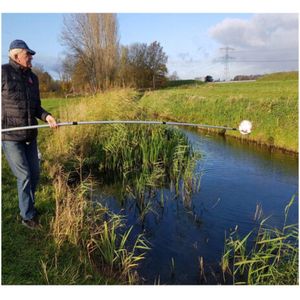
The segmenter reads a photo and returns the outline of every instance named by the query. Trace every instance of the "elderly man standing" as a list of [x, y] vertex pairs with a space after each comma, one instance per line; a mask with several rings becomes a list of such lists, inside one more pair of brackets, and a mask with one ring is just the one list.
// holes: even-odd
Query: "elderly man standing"
[[[10, 44], [9, 53], [9, 63], [2, 65], [2, 129], [6, 128], [36, 125], [38, 118], [48, 123], [52, 128], [56, 128], [57, 124], [54, 118], [46, 111], [41, 106], [38, 77], [31, 71], [32, 64], [31, 63], [35, 51], [31, 50], [23, 40], [15, 40]], [[11, 169], [17, 180], [17, 186], [19, 202], [20, 214], [22, 218], [22, 224], [31, 229], [38, 227], [37, 213], [35, 206], [35, 193], [39, 177], [39, 163], [37, 145], [37, 129], [33, 129], [2, 133], [2, 148]]]

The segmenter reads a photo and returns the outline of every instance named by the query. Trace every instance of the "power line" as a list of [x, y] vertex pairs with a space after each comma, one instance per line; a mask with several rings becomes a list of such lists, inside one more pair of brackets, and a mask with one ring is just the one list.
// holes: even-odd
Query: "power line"
[[285, 48], [269, 49], [261, 49], [257, 48], [259, 49], [245, 49], [235, 50], [235, 53], [242, 53], [257, 52], [261, 53], [272, 52], [294, 52], [299, 50], [297, 49], [289, 48]]
[[232, 62], [298, 62], [298, 59], [282, 59], [280, 60], [235, 60]]
[[222, 57], [221, 58], [223, 59], [224, 63], [224, 75], [225, 81], [228, 81], [229, 77], [229, 60], [235, 59], [233, 58], [235, 57], [231, 57], [229, 54], [230, 51], [234, 51], [236, 49], [226, 46], [228, 47], [220, 48], [221, 51], [225, 51], [225, 55]]

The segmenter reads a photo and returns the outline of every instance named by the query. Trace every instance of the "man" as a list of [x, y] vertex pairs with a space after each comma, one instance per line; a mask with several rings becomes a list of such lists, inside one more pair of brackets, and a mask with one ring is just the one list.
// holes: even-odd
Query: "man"
[[[2, 65], [2, 128], [6, 128], [36, 125], [37, 123], [36, 117], [47, 122], [52, 128], [56, 128], [57, 124], [54, 118], [46, 111], [41, 107], [41, 103], [39, 91], [39, 84], [37, 76], [31, 70], [32, 65], [31, 62], [35, 51], [31, 50], [23, 40], [15, 40], [10, 44], [9, 53], [9, 63]], [[33, 129], [2, 133], [2, 147], [7, 160], [11, 169], [17, 180], [17, 185], [19, 202], [20, 214], [22, 218], [22, 224], [31, 229], [38, 227], [37, 212], [34, 205], [35, 201], [35, 193], [39, 177], [39, 163], [37, 145], [37, 129]]]

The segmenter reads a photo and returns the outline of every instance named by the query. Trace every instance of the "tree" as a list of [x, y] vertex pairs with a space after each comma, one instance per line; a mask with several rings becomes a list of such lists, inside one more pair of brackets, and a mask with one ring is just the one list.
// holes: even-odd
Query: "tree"
[[67, 56], [68, 62], [64, 63], [73, 80], [79, 84], [81, 88], [85, 89], [87, 88], [94, 93], [100, 90], [108, 88], [112, 85], [115, 79], [117, 71], [119, 42], [118, 39], [118, 28], [116, 14], [72, 14], [68, 17], [64, 19], [64, 25], [61, 36], [62, 44], [66, 46], [69, 52]]
[[43, 66], [38, 64], [34, 66], [33, 71], [38, 77], [39, 81], [39, 84], [40, 92], [43, 94], [51, 92], [56, 92], [60, 90], [60, 88], [59, 83], [55, 81], [49, 73], [45, 71]]
[[69, 71], [67, 66], [64, 64], [68, 62], [68, 60], [66, 59], [64, 60], [60, 59], [58, 63], [56, 65], [54, 69], [56, 72], [59, 78], [59, 83], [61, 92], [65, 95], [70, 94], [73, 90], [72, 82], [71, 77], [71, 72]]
[[118, 72], [118, 83], [123, 87], [137, 87], [139, 86], [138, 81], [142, 78], [138, 78], [137, 69], [137, 65], [135, 64], [133, 50], [131, 47], [126, 46], [122, 46], [120, 50], [120, 58]]
[[147, 73], [148, 73], [146, 61], [147, 49], [147, 44], [143, 43], [134, 43], [136, 44], [132, 44], [129, 48], [129, 75], [130, 73], [135, 83], [136, 87], [143, 88], [148, 86], [147, 79]]
[[144, 43], [135, 43], [129, 46], [123, 46], [121, 49], [119, 73], [119, 78], [122, 85], [131, 86], [138, 88], [148, 88], [150, 87], [155, 88], [161, 86], [166, 79], [167, 67], [166, 68], [167, 57], [159, 43], [154, 42], [148, 46], [148, 45]]
[[163, 53], [163, 49], [157, 41], [155, 41], [148, 46], [147, 51], [147, 64], [150, 70], [150, 74], [152, 78], [152, 86], [155, 90], [157, 84], [161, 84], [161, 81], [165, 79], [167, 73], [167, 69], [166, 65], [168, 58], [164, 52]]

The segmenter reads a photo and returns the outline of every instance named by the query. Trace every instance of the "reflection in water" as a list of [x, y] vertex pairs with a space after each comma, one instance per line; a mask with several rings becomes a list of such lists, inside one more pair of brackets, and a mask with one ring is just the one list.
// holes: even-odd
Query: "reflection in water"
[[[95, 199], [104, 203], [115, 212], [124, 214], [128, 220], [128, 225], [134, 225], [134, 233], [144, 232], [151, 245], [151, 249], [148, 253], [146, 259], [141, 265], [139, 272], [144, 279], [146, 283], [152, 284], [158, 281], [162, 284], [196, 284], [200, 282], [201, 264], [204, 268], [217, 267], [223, 251], [225, 234], [229, 232], [238, 226], [241, 235], [248, 233], [259, 222], [254, 218], [258, 213], [265, 217], [270, 216], [270, 226], [281, 226], [284, 216], [284, 208], [292, 197], [298, 190], [298, 159], [290, 155], [285, 155], [279, 152], [271, 152], [265, 149], [222, 137], [201, 135], [190, 131], [185, 131], [195, 150], [199, 150], [203, 156], [198, 162], [196, 172], [202, 173], [200, 190], [193, 194], [188, 205], [168, 189], [163, 189], [157, 192], [152, 200], [153, 204], [141, 222], [140, 216], [133, 199], [127, 199], [125, 202], [123, 197], [117, 197], [118, 189], [106, 190], [101, 189]], [[290, 210], [289, 223], [298, 223], [298, 197], [295, 206]]]

